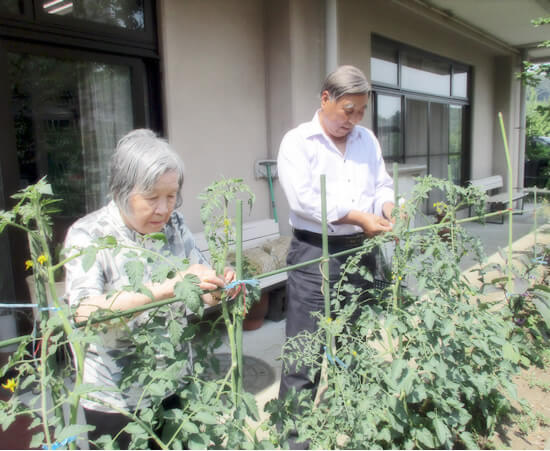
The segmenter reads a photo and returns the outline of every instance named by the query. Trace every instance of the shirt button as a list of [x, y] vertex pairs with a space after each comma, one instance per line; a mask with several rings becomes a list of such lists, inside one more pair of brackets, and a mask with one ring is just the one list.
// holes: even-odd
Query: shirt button
[[351, 179], [348, 179], [348, 183], [351, 183]]

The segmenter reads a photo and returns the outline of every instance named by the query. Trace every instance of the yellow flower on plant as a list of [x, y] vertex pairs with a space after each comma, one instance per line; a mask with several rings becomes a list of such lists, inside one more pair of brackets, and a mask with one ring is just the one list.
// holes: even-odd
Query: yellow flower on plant
[[28, 270], [33, 267], [33, 263], [32, 260], [26, 260], [25, 263], [25, 270]]
[[47, 262], [47, 257], [44, 255], [40, 255], [37, 259], [38, 263], [40, 263], [42, 265]]
[[330, 317], [326, 319], [327, 323], [331, 323], [332, 321], [332, 317], [331, 319]]
[[353, 357], [357, 357], [358, 355], [357, 351], [353, 350], [352, 353]]
[[15, 379], [11, 378], [7, 380], [6, 384], [2, 384], [2, 387], [13, 392], [14, 392], [15, 389], [17, 385], [15, 381]]

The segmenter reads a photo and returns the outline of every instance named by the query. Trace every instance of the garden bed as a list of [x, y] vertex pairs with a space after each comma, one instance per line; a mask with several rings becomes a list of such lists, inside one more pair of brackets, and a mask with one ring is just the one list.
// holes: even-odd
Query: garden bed
[[[543, 357], [544, 367], [533, 365], [522, 369], [513, 381], [516, 385], [518, 401], [512, 401], [514, 410], [507, 421], [497, 427], [495, 437], [487, 442], [487, 447], [498, 449], [549, 449], [550, 445], [550, 373], [548, 369], [550, 362], [550, 347]], [[533, 232], [514, 242], [513, 247], [514, 253], [520, 254], [529, 252], [535, 246], [535, 233]], [[536, 245], [550, 247], [550, 225], [545, 225], [536, 230]], [[475, 265], [462, 273], [474, 284], [479, 286], [478, 274], [474, 271], [480, 267]], [[498, 252], [488, 257], [488, 263], [504, 264], [504, 257]], [[500, 293], [496, 292], [487, 295], [488, 300], [494, 300]], [[499, 274], [493, 272], [492, 276], [497, 277]], [[544, 271], [550, 271], [547, 266]]]

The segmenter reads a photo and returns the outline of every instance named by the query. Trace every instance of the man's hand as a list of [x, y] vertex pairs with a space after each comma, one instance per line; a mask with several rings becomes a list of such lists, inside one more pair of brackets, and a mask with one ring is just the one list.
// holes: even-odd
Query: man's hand
[[385, 202], [382, 207], [383, 218], [384, 217], [385, 218], [393, 224], [395, 224], [396, 219], [395, 218], [392, 214], [395, 204], [392, 202]]
[[392, 230], [392, 223], [384, 218], [375, 215], [371, 213], [367, 213], [356, 210], [351, 210], [348, 214], [339, 220], [334, 222], [334, 224], [351, 224], [356, 225], [362, 228], [364, 233], [369, 237], [372, 237], [381, 233], [387, 232]]
[[370, 213], [362, 213], [364, 217], [360, 225], [365, 233], [368, 237], [372, 237], [381, 233], [387, 232], [392, 230], [392, 223], [389, 221], [383, 218]]

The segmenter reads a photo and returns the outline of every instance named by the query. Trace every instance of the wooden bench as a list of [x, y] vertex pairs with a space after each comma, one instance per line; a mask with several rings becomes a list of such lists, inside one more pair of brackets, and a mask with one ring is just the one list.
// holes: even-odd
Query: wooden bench
[[[507, 191], [503, 192], [493, 192], [503, 188], [503, 181], [502, 176], [496, 175], [478, 179], [473, 179], [468, 182], [473, 186], [488, 194], [487, 203], [489, 207], [489, 211], [495, 211], [493, 210], [503, 209], [509, 200], [509, 194]], [[530, 194], [521, 188], [514, 188], [512, 196], [512, 201], [521, 201], [520, 215], [523, 213], [524, 199]], [[501, 220], [500, 224], [504, 223], [504, 215], [500, 215]], [[471, 207], [469, 213], [471, 216]]]

